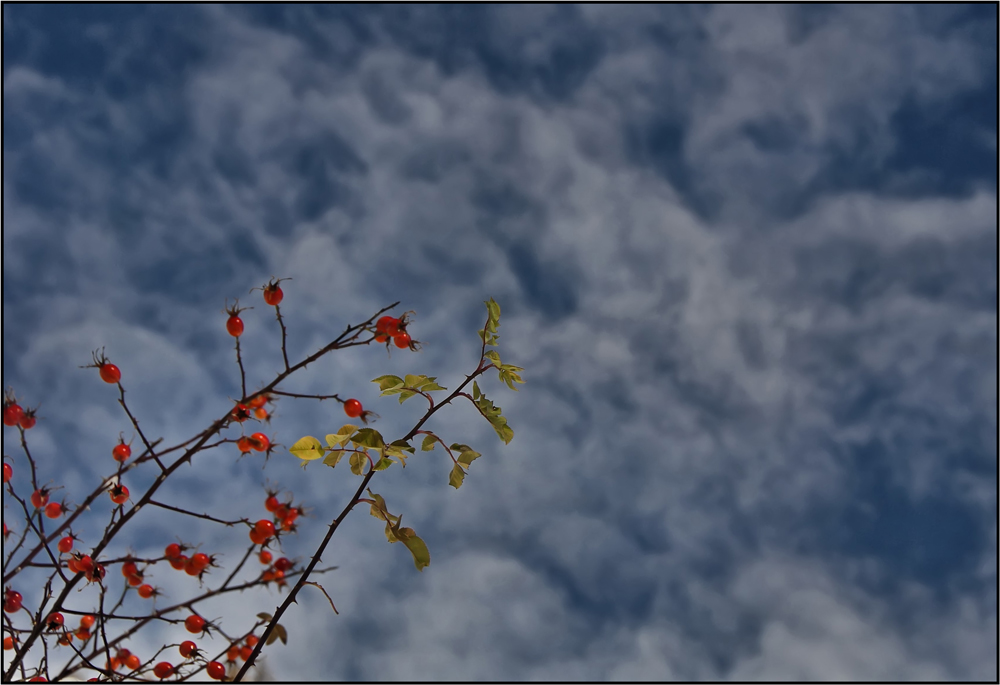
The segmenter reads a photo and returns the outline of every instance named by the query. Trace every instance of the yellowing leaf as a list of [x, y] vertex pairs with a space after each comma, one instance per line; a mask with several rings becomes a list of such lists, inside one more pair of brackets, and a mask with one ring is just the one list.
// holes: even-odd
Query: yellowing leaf
[[463, 469], [457, 464], [455, 464], [450, 474], [449, 484], [457, 489], [460, 488], [464, 481], [465, 473]]
[[289, 448], [291, 454], [304, 461], [310, 461], [322, 458], [324, 455], [324, 451], [322, 445], [319, 440], [311, 436], [305, 436], [299, 440]]
[[346, 424], [339, 429], [336, 433], [327, 435], [326, 438], [327, 444], [331, 447], [336, 447], [343, 446], [346, 441], [357, 431], [358, 427], [350, 424]]
[[331, 467], [335, 467], [339, 462], [347, 450], [336, 449], [331, 452], [324, 458], [323, 463]]
[[437, 441], [433, 435], [426, 435], [423, 440], [421, 447], [422, 451], [429, 451], [433, 450]]
[[363, 475], [364, 466], [368, 461], [365, 453], [353, 452], [349, 460], [352, 473], [359, 476]]
[[351, 438], [351, 442], [359, 446], [375, 449], [381, 449], [385, 444], [381, 435], [377, 430], [370, 428], [362, 428], [355, 433]]

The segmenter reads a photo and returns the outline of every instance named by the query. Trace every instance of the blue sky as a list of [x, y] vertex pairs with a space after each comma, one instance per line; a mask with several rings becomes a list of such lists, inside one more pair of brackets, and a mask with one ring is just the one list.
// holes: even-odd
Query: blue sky
[[[421, 575], [361, 509], [350, 517], [323, 561], [341, 567], [324, 580], [340, 616], [315, 591], [288, 616], [291, 644], [265, 650], [269, 672], [313, 679], [673, 680], [980, 680], [997, 678], [997, 7], [952, 5], [218, 6], [5, 5], [3, 12], [3, 376], [43, 418], [30, 434], [41, 475], [80, 500], [111, 468], [109, 450], [126, 423], [112, 391], [79, 367], [102, 345], [122, 368], [130, 405], [150, 434], [178, 443], [204, 427], [239, 394], [238, 372], [221, 310], [227, 297], [251, 303], [243, 344], [250, 386], [270, 379], [280, 366], [277, 325], [248, 289], [283, 275], [290, 355], [297, 360], [394, 300], [418, 312], [413, 332], [427, 347], [416, 355], [360, 348], [333, 355], [290, 383], [288, 390], [355, 396], [383, 416], [376, 425], [386, 436], [405, 434], [422, 408], [381, 399], [370, 379], [385, 373], [425, 373], [451, 389], [475, 365], [485, 298], [502, 305], [500, 353], [525, 369], [521, 393], [487, 385], [517, 434], [507, 447], [468, 406], [441, 413], [434, 430], [483, 452], [460, 491], [450, 489], [442, 453], [419, 454], [406, 470], [381, 473], [372, 486], [428, 543], [434, 561]], [[264, 471], [228, 446], [182, 472], [171, 501], [255, 518], [266, 478], [291, 490], [315, 510], [285, 551], [300, 556], [313, 549], [356, 478], [277, 454]], [[143, 511], [130, 544], [153, 555], [176, 532], [237, 559], [243, 537]], [[345, 419], [335, 404], [285, 401], [270, 430], [282, 444], [339, 427]], [[214, 609], [237, 626], [279, 599], [264, 592]], [[154, 578], [174, 599], [191, 592], [194, 580], [161, 570]], [[3, 452], [24, 462], [6, 428]]]

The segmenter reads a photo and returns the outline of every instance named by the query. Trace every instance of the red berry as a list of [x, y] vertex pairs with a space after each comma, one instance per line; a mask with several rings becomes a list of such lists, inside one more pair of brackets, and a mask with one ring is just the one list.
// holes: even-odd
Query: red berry
[[8, 613], [13, 613], [18, 611], [21, 609], [23, 598], [19, 592], [9, 589], [5, 592], [3, 610]]
[[209, 677], [215, 680], [221, 680], [225, 677], [226, 671], [225, 666], [221, 663], [217, 661], [211, 661], [207, 666], [207, 673]]
[[201, 633], [203, 630], [206, 623], [205, 619], [195, 614], [193, 614], [185, 619], [185, 626], [189, 633]]
[[267, 565], [271, 562], [272, 558], [272, 553], [266, 550], [260, 551], [259, 557], [260, 563]]
[[180, 556], [182, 552], [181, 546], [177, 543], [172, 543], [165, 548], [165, 558], [170, 559], [175, 558]]
[[112, 453], [114, 460], [121, 462], [125, 462], [131, 455], [131, 449], [129, 445], [121, 442], [113, 448]]
[[3, 466], [3, 483], [7, 483], [11, 479], [12, 475], [12, 466], [4, 461]]
[[100, 377], [107, 383], [112, 384], [118, 383], [121, 378], [121, 372], [117, 366], [109, 362], [102, 363], [99, 368]]
[[249, 537], [251, 541], [255, 544], [264, 544], [267, 540], [267, 538], [259, 535], [256, 529], [251, 529], [249, 533]]
[[196, 576], [200, 574], [203, 569], [195, 566], [190, 559], [184, 567], [185, 573], [190, 576]]
[[247, 453], [253, 449], [253, 446], [250, 438], [244, 436], [238, 439], [238, 448], [241, 453]]
[[271, 537], [275, 534], [275, 527], [272, 521], [265, 519], [260, 519], [255, 525], [254, 530], [258, 536], [264, 538], [265, 540]]
[[267, 435], [259, 432], [250, 435], [251, 447], [257, 451], [266, 451], [270, 445], [270, 441]]
[[129, 492], [126, 486], [120, 484], [113, 486], [109, 492], [111, 499], [115, 504], [120, 505], [125, 503], [129, 497]]
[[235, 662], [238, 657], [239, 653], [239, 647], [235, 645], [232, 646], [227, 649], [227, 661], [231, 662]]
[[260, 394], [253, 397], [247, 404], [250, 408], [254, 408], [254, 409], [262, 407], [266, 404], [269, 398], [267, 394]]
[[122, 575], [127, 578], [130, 576], [136, 575], [138, 572], [137, 566], [135, 562], [131, 560], [128, 560], [123, 563], [121, 570]]
[[245, 643], [248, 647], [252, 648], [256, 646], [260, 639], [256, 636], [252, 634], [246, 637]]
[[283, 298], [283, 293], [280, 287], [276, 285], [266, 285], [263, 290], [263, 298], [268, 305], [274, 306], [280, 303]]
[[275, 495], [270, 495], [265, 501], [265, 509], [270, 512], [274, 512], [281, 506], [278, 500]]
[[3, 423], [8, 426], [14, 426], [18, 424], [24, 414], [22, 407], [14, 402], [9, 404], [5, 404], [3, 408]]
[[10, 650], [14, 649], [14, 641], [12, 636], [7, 636], [3, 638], [3, 650]]
[[33, 428], [36, 424], [37, 420], [34, 415], [33, 410], [27, 410], [22, 416], [19, 421], [19, 425], [20, 425], [22, 429], [27, 430]]
[[86, 642], [90, 638], [91, 634], [89, 630], [84, 628], [80, 628], [74, 633], [76, 637], [82, 642]]
[[157, 678], [164, 679], [170, 677], [174, 672], [174, 667], [168, 662], [161, 662], [156, 664], [153, 671]]
[[64, 616], [58, 612], [54, 612], [48, 616], [45, 622], [48, 631], [55, 631], [62, 627], [64, 623]]
[[207, 568], [210, 565], [211, 561], [210, 557], [204, 553], [196, 553], [191, 558], [189, 564], [196, 566], [200, 570]]
[[268, 418], [268, 413], [266, 409], [261, 407], [254, 409], [253, 413], [256, 418], [260, 420], [264, 420]]
[[363, 409], [361, 402], [352, 398], [344, 402], [344, 411], [349, 417], [354, 418], [361, 416]]
[[244, 325], [240, 317], [232, 314], [227, 321], [226, 326], [228, 333], [234, 337], [238, 337], [244, 332]]
[[131, 654], [124, 659], [123, 663], [129, 671], [134, 671], [138, 669], [141, 665], [141, 661], [138, 656], [134, 654]]
[[274, 565], [275, 569], [279, 570], [283, 572], [289, 570], [293, 566], [293, 562], [286, 557], [282, 557], [275, 561]]
[[30, 501], [35, 508], [42, 508], [47, 504], [49, 496], [48, 491], [44, 488], [36, 490], [31, 496]]
[[399, 326], [400, 320], [390, 316], [382, 316], [376, 324], [376, 332], [391, 336], [396, 336], [399, 332]]
[[244, 646], [239, 649], [239, 654], [241, 659], [245, 661], [249, 659], [253, 652], [253, 648], [248, 646]]
[[197, 650], [197, 645], [192, 641], [188, 640], [181, 643], [179, 647], [179, 651], [182, 657], [189, 658], [196, 654]]
[[137, 592], [140, 597], [144, 599], [148, 599], [152, 597], [155, 593], [154, 588], [148, 584], [143, 584], [138, 587]]
[[96, 617], [92, 615], [83, 615], [80, 620], [80, 627], [88, 630], [93, 627], [96, 621]]
[[245, 421], [249, 418], [250, 414], [249, 408], [243, 404], [237, 404], [231, 412], [231, 416], [233, 420], [241, 423]]
[[143, 577], [142, 574], [136, 574], [128, 577], [127, 581], [130, 586], [135, 587], [142, 585], [143, 581]]
[[396, 347], [401, 349], [408, 348], [411, 342], [411, 336], [407, 333], [403, 332], [394, 337], [394, 343]]
[[177, 570], [181, 570], [185, 568], [188, 561], [188, 557], [182, 554], [178, 556], [170, 558], [169, 561], [172, 567]]
[[74, 538], [70, 535], [59, 540], [57, 547], [61, 553], [68, 553], [73, 550], [74, 542]]
[[55, 502], [51, 502], [46, 505], [45, 510], [45, 514], [48, 518], [53, 519], [60, 517], [63, 513], [63, 508], [61, 503]]

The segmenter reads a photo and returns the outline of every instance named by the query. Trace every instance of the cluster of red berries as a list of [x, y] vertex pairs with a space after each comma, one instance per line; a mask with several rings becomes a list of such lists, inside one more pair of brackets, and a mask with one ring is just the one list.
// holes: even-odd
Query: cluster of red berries
[[280, 527], [283, 531], [288, 532], [293, 531], [297, 518], [304, 513], [304, 509], [301, 505], [297, 507], [292, 507], [292, 500], [285, 503], [280, 503], [275, 494], [269, 492], [265, 502], [265, 509], [269, 512], [273, 514], [275, 527]]
[[83, 573], [89, 582], [100, 582], [104, 577], [106, 572], [103, 565], [95, 562], [90, 556], [76, 552], [71, 555], [67, 562], [67, 569], [74, 574]]
[[[231, 412], [230, 417], [234, 422], [243, 423], [252, 416], [259, 420], [269, 420], [269, 413], [266, 407], [267, 403], [273, 403], [274, 399], [268, 393], [264, 393], [255, 396], [246, 403], [237, 403]], [[254, 434], [253, 438], [259, 442], [260, 447], [250, 447], [259, 451], [266, 451], [271, 444], [264, 434]], [[261, 436], [265, 439], [261, 440]]]
[[233, 663], [239, 658], [245, 661], [249, 659], [252, 654], [254, 647], [259, 643], [259, 638], [254, 635], [248, 635], [244, 641], [243, 645], [234, 644], [229, 647], [226, 653], [226, 658], [228, 662]]
[[388, 346], [390, 339], [397, 348], [404, 349], [408, 348], [412, 350], [417, 349], [417, 344], [406, 331], [406, 327], [408, 322], [406, 313], [402, 317], [398, 318], [387, 316], [381, 317], [376, 323], [376, 329], [375, 342], [384, 343]]
[[3, 414], [2, 418], [4, 425], [11, 426], [20, 426], [22, 429], [27, 430], [35, 426], [37, 420], [35, 415], [36, 409], [24, 409], [14, 400], [13, 396], [9, 396], [4, 399], [3, 406]]
[[131, 672], [139, 669], [141, 665], [141, 659], [126, 648], [121, 648], [105, 667], [109, 670], [115, 671], [123, 667]]
[[194, 554], [189, 557], [183, 553], [186, 548], [178, 543], [171, 543], [165, 547], [164, 556], [165, 558], [175, 570], [182, 570], [189, 575], [194, 576], [199, 576], [208, 568], [214, 565], [214, 557], [204, 553], [200, 552]]

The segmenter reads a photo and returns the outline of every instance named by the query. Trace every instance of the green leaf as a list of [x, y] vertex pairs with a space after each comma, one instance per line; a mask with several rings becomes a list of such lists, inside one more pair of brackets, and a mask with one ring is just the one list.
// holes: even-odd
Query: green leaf
[[322, 458], [324, 454], [323, 446], [317, 438], [310, 436], [304, 436], [288, 449], [292, 455], [304, 461], [310, 461]]
[[401, 390], [399, 398], [399, 403], [402, 404], [406, 400], [416, 395], [416, 392], [409, 390]]
[[391, 375], [384, 375], [372, 380], [373, 383], [379, 384], [380, 388], [383, 392], [382, 394], [387, 394], [383, 391], [393, 388], [404, 386], [404, 381], [397, 376]]
[[357, 429], [358, 427], [350, 424], [346, 424], [339, 429], [337, 433], [327, 435], [326, 438], [327, 444], [331, 447], [338, 447], [342, 446], [347, 442]]
[[370, 504], [370, 514], [374, 517], [384, 521], [395, 521], [396, 519], [389, 514], [383, 497], [372, 492], [369, 487], [367, 491], [376, 504]]
[[370, 428], [364, 428], [357, 431], [357, 433], [351, 438], [351, 442], [356, 445], [374, 449], [379, 449], [383, 448], [385, 444], [381, 435], [377, 430]]
[[457, 489], [463, 484], [465, 476], [465, 471], [457, 464], [455, 464], [450, 474], [449, 484]]
[[374, 469], [377, 471], [385, 470], [391, 466], [394, 461], [386, 457], [382, 457], [379, 461], [375, 463]]
[[422, 441], [421, 450], [424, 451], [430, 451], [434, 449], [437, 439], [432, 435], [426, 435]]
[[413, 529], [400, 527], [401, 521], [401, 515], [393, 526], [387, 523], [387, 536], [390, 542], [400, 541], [409, 549], [414, 559], [415, 566], [419, 572], [430, 563], [430, 556], [429, 551], [425, 543], [415, 533]]
[[496, 350], [488, 350], [484, 353], [484, 357], [488, 359], [494, 363], [497, 367], [501, 367], [501, 362], [499, 354]]
[[393, 454], [397, 451], [404, 451], [412, 454], [415, 453], [415, 449], [404, 440], [400, 439], [392, 442], [386, 449]]
[[461, 454], [458, 459], [458, 462], [465, 467], [469, 467], [473, 461], [481, 456], [481, 454], [473, 450], [466, 445], [456, 443], [451, 446], [451, 450], [457, 450], [461, 452]]
[[340, 449], [336, 449], [332, 451], [324, 458], [323, 463], [331, 467], [331, 468], [336, 466], [346, 452], [346, 450]]
[[363, 475], [363, 469], [368, 460], [364, 452], [356, 452], [352, 453], [349, 461], [352, 473], [359, 476]]
[[507, 444], [513, 437], [513, 431], [506, 425], [506, 419], [502, 416], [500, 408], [495, 406], [489, 399], [482, 395], [475, 403], [477, 407], [492, 425], [500, 438]]
[[489, 318], [498, 324], [500, 316], [500, 306], [491, 297], [486, 303], [489, 313]]
[[482, 395], [478, 385], [477, 381], [474, 381], [473, 386], [473, 399], [478, 400]]

